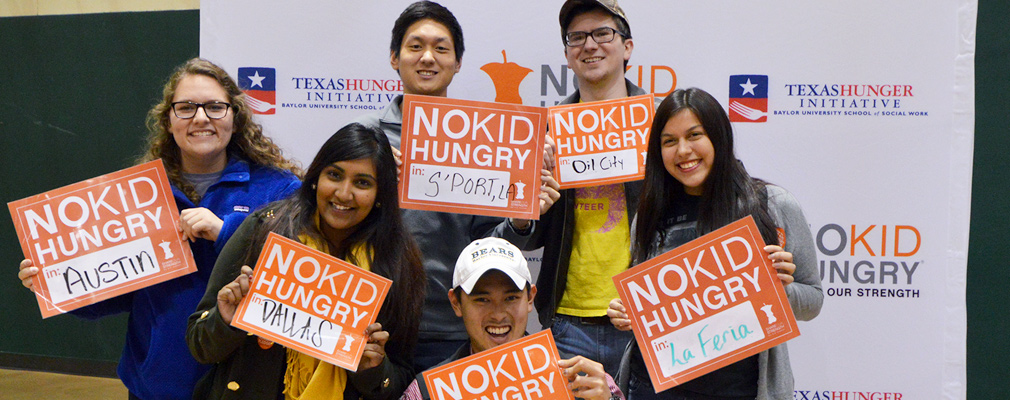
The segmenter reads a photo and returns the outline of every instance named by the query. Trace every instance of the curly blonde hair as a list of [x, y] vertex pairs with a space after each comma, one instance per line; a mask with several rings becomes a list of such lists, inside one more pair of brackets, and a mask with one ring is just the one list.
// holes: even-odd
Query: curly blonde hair
[[233, 121], [234, 130], [227, 148], [228, 157], [239, 157], [251, 163], [290, 171], [300, 177], [302, 173], [301, 168], [294, 162], [284, 157], [280, 148], [269, 138], [264, 135], [262, 126], [252, 120], [252, 112], [245, 102], [246, 95], [241, 91], [235, 81], [224, 69], [205, 59], [193, 58], [177, 68], [164, 86], [162, 101], [154, 106], [148, 113], [146, 123], [149, 132], [146, 151], [138, 160], [138, 164], [160, 158], [164, 163], [168, 177], [172, 184], [184, 192], [189, 199], [199, 203], [200, 196], [192, 185], [182, 178], [182, 170], [180, 149], [171, 132], [171, 124], [169, 114], [174, 96], [179, 83], [185, 77], [193, 75], [204, 75], [217, 81], [227, 93], [234, 112]]

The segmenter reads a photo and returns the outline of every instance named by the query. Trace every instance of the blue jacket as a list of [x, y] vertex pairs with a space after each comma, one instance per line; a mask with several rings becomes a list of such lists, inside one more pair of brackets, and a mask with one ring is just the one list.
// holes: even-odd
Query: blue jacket
[[173, 185], [173, 193], [179, 210], [197, 207], [208, 208], [224, 222], [216, 242], [200, 239], [190, 244], [197, 267], [197, 272], [76, 310], [72, 314], [91, 319], [129, 311], [126, 342], [118, 366], [118, 375], [131, 393], [145, 400], [178, 399], [190, 400], [195, 383], [209, 370], [210, 366], [197, 363], [190, 354], [185, 338], [188, 317], [196, 308], [203, 295], [219, 252], [247, 215], [263, 204], [286, 197], [300, 187], [300, 180], [290, 172], [252, 164], [231, 157], [219, 181], [210, 186], [199, 204], [195, 204]]

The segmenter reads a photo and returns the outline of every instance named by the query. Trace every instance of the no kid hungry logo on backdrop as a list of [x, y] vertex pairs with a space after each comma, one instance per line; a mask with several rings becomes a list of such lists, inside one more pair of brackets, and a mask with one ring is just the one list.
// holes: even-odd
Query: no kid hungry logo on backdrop
[[925, 261], [919, 253], [923, 244], [922, 234], [916, 226], [899, 224], [850, 224], [828, 223], [819, 227], [814, 233], [815, 243], [819, 253], [819, 268], [825, 294], [830, 297], [889, 298], [917, 298], [929, 294], [919, 287], [922, 280]]

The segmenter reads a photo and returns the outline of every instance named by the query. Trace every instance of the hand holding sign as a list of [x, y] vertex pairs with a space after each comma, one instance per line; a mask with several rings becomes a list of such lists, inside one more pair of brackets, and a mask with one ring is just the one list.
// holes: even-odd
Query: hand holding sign
[[541, 187], [540, 196], [541, 200], [540, 205], [540, 215], [544, 215], [549, 209], [560, 197], [560, 185], [553, 175], [555, 167], [555, 144], [553, 138], [549, 135], [545, 135], [543, 162], [543, 168], [541, 171]]
[[558, 182], [554, 178], [550, 170], [545, 169], [541, 171], [541, 179], [543, 183], [540, 194], [540, 211], [541, 215], [546, 213], [560, 197], [560, 187]]
[[194, 241], [199, 238], [212, 241], [216, 241], [219, 233], [223, 226], [223, 221], [207, 208], [199, 207], [182, 210], [180, 214], [180, 230], [183, 234], [184, 240]]
[[769, 252], [769, 258], [772, 262], [773, 267], [777, 270], [778, 274], [777, 274], [784, 287], [792, 283], [794, 279], [792, 275], [795, 272], [796, 266], [792, 263], [793, 257], [792, 253], [785, 251], [782, 247], [775, 245], [769, 245], [764, 247], [764, 251]]
[[613, 326], [619, 330], [624, 331], [632, 330], [632, 324], [626, 312], [623, 302], [620, 298], [614, 298], [609, 304], [607, 314]]
[[563, 359], [558, 361], [558, 365], [562, 370], [563, 376], [568, 382], [568, 386], [574, 396], [586, 400], [603, 400], [611, 398], [611, 393], [602, 364], [588, 359], [582, 356], [576, 356], [569, 359]]
[[242, 299], [249, 293], [253, 271], [249, 266], [242, 266], [239, 275], [230, 283], [226, 285], [218, 292], [217, 301], [218, 311], [222, 318], [226, 323], [231, 324], [235, 312]]
[[29, 289], [33, 289], [32, 278], [38, 274], [38, 268], [34, 266], [33, 262], [29, 259], [24, 259], [20, 264], [20, 268], [18, 273], [18, 277], [21, 281], [23, 286]]
[[381, 324], [377, 322], [369, 325], [366, 329], [365, 335], [368, 339], [359, 364], [359, 370], [369, 369], [379, 366], [386, 357], [385, 344], [389, 338], [389, 332], [382, 330]]
[[402, 181], [402, 166], [403, 162], [402, 159], [402, 155], [399, 149], [391, 146], [391, 149], [397, 169], [397, 175], [398, 183]]

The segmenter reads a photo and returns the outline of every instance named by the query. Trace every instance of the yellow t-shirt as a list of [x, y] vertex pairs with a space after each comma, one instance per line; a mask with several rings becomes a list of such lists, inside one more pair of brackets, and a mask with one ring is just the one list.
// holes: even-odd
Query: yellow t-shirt
[[567, 276], [567, 284], [559, 304], [557, 312], [561, 314], [583, 317], [605, 316], [610, 300], [618, 296], [611, 277], [627, 269], [630, 262], [630, 230], [625, 193], [623, 183], [593, 187], [576, 189], [575, 220], [572, 249]]

